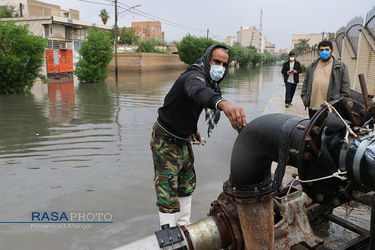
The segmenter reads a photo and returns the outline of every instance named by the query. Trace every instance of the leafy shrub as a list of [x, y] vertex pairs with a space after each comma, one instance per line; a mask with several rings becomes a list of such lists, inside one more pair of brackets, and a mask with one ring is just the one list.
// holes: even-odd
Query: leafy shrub
[[199, 38], [189, 34], [183, 38], [180, 43], [177, 47], [180, 60], [188, 64], [192, 64], [196, 62], [197, 60], [203, 56], [207, 48], [211, 46], [212, 45], [221, 44], [227, 47], [229, 51], [231, 57], [230, 60], [232, 60], [235, 53], [235, 52], [232, 47], [216, 41], [210, 38], [200, 37]]
[[160, 43], [156, 40], [152, 39], [153, 40], [141, 41], [138, 44], [138, 50], [137, 48], [136, 52], [145, 52], [162, 53], [168, 53], [165, 51], [160, 49], [154, 48]]
[[0, 94], [21, 93], [30, 91], [37, 77], [45, 78], [40, 75], [41, 68], [43, 64], [46, 44], [47, 40], [39, 36], [33, 35], [28, 29], [28, 25], [16, 25], [15, 22], [11, 21], [4, 22], [0, 21]]
[[113, 47], [112, 40], [110, 36], [110, 32], [105, 31], [93, 28], [90, 28], [86, 37], [79, 51], [80, 56], [80, 60], [76, 64], [76, 68], [74, 72], [80, 81], [85, 82], [95, 83], [102, 82], [108, 77], [109, 73], [108, 66], [113, 56]]

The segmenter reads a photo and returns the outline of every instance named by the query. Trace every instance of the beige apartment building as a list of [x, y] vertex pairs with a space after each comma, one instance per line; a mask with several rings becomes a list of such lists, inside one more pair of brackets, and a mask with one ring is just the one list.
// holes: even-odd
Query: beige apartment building
[[69, 77], [73, 76], [74, 65], [79, 59], [78, 51], [87, 33], [88, 27], [97, 27], [110, 30], [111, 26], [83, 21], [79, 20], [79, 11], [72, 9], [63, 9], [59, 6], [34, 0], [0, 0], [0, 6], [5, 5], [14, 6], [18, 16], [17, 18], [3, 18], [2, 21], [14, 21], [18, 25], [28, 24], [31, 32], [36, 35], [44, 37], [48, 39], [48, 46], [46, 50], [46, 59], [44, 67], [42, 69], [42, 74], [50, 78], [54, 78]]
[[254, 46], [258, 51], [259, 52], [261, 52], [262, 42], [262, 35], [259, 29], [255, 29], [257, 28], [254, 26], [248, 27], [250, 26], [241, 26], [240, 29], [241, 30], [237, 32], [237, 42], [241, 44], [242, 46], [246, 47], [250, 46]]
[[223, 41], [224, 43], [230, 46], [233, 46], [237, 41], [235, 36], [228, 36], [224, 38]]

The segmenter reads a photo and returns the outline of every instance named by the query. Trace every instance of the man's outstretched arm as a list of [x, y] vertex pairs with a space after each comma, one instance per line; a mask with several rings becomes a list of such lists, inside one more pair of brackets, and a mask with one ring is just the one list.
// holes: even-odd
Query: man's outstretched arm
[[224, 99], [217, 104], [217, 108], [222, 111], [223, 111], [226, 116], [227, 116], [232, 126], [235, 130], [240, 129], [246, 126], [246, 120], [244, 112], [242, 108], [234, 105], [225, 100]]

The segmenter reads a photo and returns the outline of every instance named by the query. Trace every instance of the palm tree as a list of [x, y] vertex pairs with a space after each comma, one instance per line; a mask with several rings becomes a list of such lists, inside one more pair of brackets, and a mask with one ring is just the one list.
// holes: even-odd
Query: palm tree
[[100, 12], [99, 16], [102, 18], [102, 21], [104, 25], [106, 24], [108, 19], [110, 18], [108, 13], [106, 9], [102, 9]]

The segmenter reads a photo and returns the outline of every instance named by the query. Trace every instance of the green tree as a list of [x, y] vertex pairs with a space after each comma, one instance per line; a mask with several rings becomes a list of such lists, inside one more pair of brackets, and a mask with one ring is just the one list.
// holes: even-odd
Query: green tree
[[252, 66], [256, 66], [261, 64], [264, 59], [264, 58], [263, 54], [256, 52], [254, 53], [253, 54], [252, 52], [250, 61]]
[[120, 38], [118, 44], [130, 45], [139, 43], [140, 37], [136, 36], [135, 33], [134, 29], [132, 27], [130, 31], [127, 31], [125, 27], [121, 30], [122, 31], [118, 33]]
[[102, 9], [100, 12], [99, 16], [100, 16], [104, 25], [106, 24], [109, 18], [110, 18], [108, 13], [106, 9]]
[[98, 29], [90, 28], [86, 37], [79, 52], [80, 56], [80, 59], [76, 65], [76, 68], [74, 72], [80, 81], [93, 83], [102, 82], [106, 79], [109, 74], [108, 66], [113, 56], [113, 49], [112, 40], [110, 36], [110, 32], [105, 31]]
[[145, 52], [162, 53], [167, 53], [166, 51], [159, 49], [158, 49], [154, 47], [158, 45], [158, 41], [154, 39], [149, 40], [143, 41], [142, 41], [138, 43], [138, 47], [136, 51], [137, 52]]
[[181, 61], [182, 61], [188, 64], [192, 64], [194, 63], [200, 58], [204, 55], [204, 53], [208, 47], [215, 44], [219, 44], [218, 42], [213, 40], [209, 38], [203, 38], [201, 37], [199, 38], [189, 34], [183, 38], [181, 42], [177, 47], [178, 53]]
[[0, 18], [10, 18], [15, 17], [14, 12], [15, 8], [16, 7], [7, 5], [5, 6], [1, 6], [0, 9]]
[[288, 53], [282, 53], [282, 54], [278, 56], [277, 61], [288, 61], [289, 60], [289, 56]]
[[233, 45], [234, 52], [233, 59], [235, 61], [241, 66], [246, 66], [250, 63], [251, 57], [251, 52], [249, 48], [241, 46], [239, 43], [237, 43]]
[[276, 57], [271, 54], [268, 50], [264, 50], [263, 57], [263, 65], [272, 65], [276, 63]]
[[45, 49], [47, 40], [39, 36], [33, 35], [28, 29], [28, 25], [15, 25], [15, 21], [10, 21], [4, 22], [0, 21], [0, 94], [21, 93], [30, 91], [37, 77], [45, 78], [40, 74], [44, 59]]
[[263, 61], [263, 54], [257, 52], [257, 49], [253, 46], [243, 47], [238, 43], [233, 46], [233, 48], [235, 51], [233, 59], [234, 60], [238, 62], [240, 66], [246, 66], [250, 65], [251, 66], [255, 66]]
[[310, 39], [299, 39], [299, 42], [292, 51], [293, 52], [294, 52], [296, 56], [297, 56], [304, 53], [305, 52], [309, 51], [311, 48], [308, 43]]

